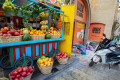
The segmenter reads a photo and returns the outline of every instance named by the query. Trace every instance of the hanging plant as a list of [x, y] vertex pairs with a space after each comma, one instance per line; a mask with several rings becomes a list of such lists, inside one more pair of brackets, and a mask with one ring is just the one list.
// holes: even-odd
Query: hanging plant
[[29, 25], [28, 20], [29, 22], [29, 16], [31, 16], [33, 12], [34, 11], [30, 8], [32, 7], [27, 6], [30, 4], [28, 3], [27, 5], [23, 3], [23, 5], [19, 8], [21, 13], [21, 17], [23, 18], [22, 21], [23, 22], [25, 27], [28, 27]]

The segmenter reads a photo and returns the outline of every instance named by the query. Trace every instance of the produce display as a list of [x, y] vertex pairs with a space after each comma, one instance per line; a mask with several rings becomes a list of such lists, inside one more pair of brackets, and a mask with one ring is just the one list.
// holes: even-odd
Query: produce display
[[0, 36], [7, 37], [15, 36], [19, 36], [24, 35], [22, 34], [24, 33], [19, 30], [11, 29], [8, 27], [3, 27], [5, 28], [1, 28], [0, 32]]
[[15, 7], [14, 8], [14, 4], [12, 4], [12, 2], [8, 0], [5, 0], [5, 1], [2, 7], [4, 10], [10, 11], [14, 11]]
[[50, 34], [46, 34], [45, 37], [45, 39], [51, 39], [51, 35]]
[[31, 40], [31, 36], [28, 34], [24, 34], [22, 37], [23, 42], [24, 41], [28, 41]]
[[47, 12], [42, 12], [38, 15], [41, 17], [48, 17], [49, 15], [49, 13]]
[[[12, 4], [15, 2], [10, 0], [5, 0], [5, 1], [2, 6], [2, 9], [6, 11], [11, 11], [12, 13], [10, 17], [7, 16], [9, 14], [6, 14], [7, 17], [8, 19], [4, 27], [4, 25], [1, 26], [5, 28], [0, 28], [0, 43], [6, 43], [10, 44], [6, 46], [9, 48], [10, 46], [9, 57], [11, 59], [10, 63], [13, 65], [10, 66], [13, 67], [17, 64], [14, 64], [12, 63], [19, 62], [17, 63], [21, 65], [21, 62], [22, 60], [17, 61], [18, 58], [17, 57], [23, 57], [23, 62], [29, 63], [26, 61], [28, 56], [31, 57], [29, 56], [31, 55], [26, 55], [29, 54], [33, 55], [30, 59], [31, 61], [31, 65], [33, 65], [32, 58], [33, 60], [37, 59], [38, 55], [37, 57], [33, 54], [37, 54], [37, 51], [40, 51], [40, 53], [44, 53], [42, 52], [47, 51], [46, 53], [48, 53], [50, 49], [49, 50], [49, 45], [50, 47], [52, 46], [48, 44], [52, 42], [54, 42], [52, 44], [53, 48], [56, 49], [59, 47], [59, 43], [58, 41], [62, 39], [53, 39], [53, 41], [52, 41], [52, 38], [60, 38], [61, 34], [59, 30], [62, 29], [62, 22], [61, 17], [58, 17], [61, 15], [62, 11], [57, 10], [54, 8], [43, 6], [45, 4], [41, 5], [35, 3], [37, 2], [33, 2], [33, 4], [29, 4], [24, 3], [20, 6], [15, 5], [17, 4]], [[34, 69], [34, 68], [30, 66], [21, 67], [19, 66], [18, 68], [13, 71], [9, 74], [10, 80], [31, 80], [29, 79], [24, 79], [30, 76], [30, 79]], [[52, 58], [46, 57], [44, 57], [49, 54], [46, 54], [37, 60], [37, 65], [42, 74], [48, 74], [52, 71], [53, 65], [54, 62]], [[56, 55], [57, 60], [62, 59], [68, 58], [68, 54], [66, 53], [61, 52]], [[25, 58], [24, 59], [24, 55], [17, 56], [17, 52], [22, 50], [25, 54]], [[31, 47], [30, 49], [26, 48], [26, 45], [31, 45]], [[0, 16], [5, 16], [5, 12], [4, 15], [2, 10]], [[20, 48], [18, 51], [17, 49], [16, 46], [20, 46]], [[31, 50], [32, 53], [25, 53], [26, 52], [30, 52], [27, 50]], [[41, 39], [51, 39], [51, 40], [44, 40], [44, 41]], [[8, 43], [10, 42], [19, 42], [17, 43]], [[45, 51], [44, 49], [44, 42], [45, 44]], [[37, 40], [35, 41], [29, 41], [31, 40]], [[20, 41], [24, 41], [25, 42], [20, 42]], [[13, 55], [14, 50], [15, 52]], [[36, 51], [34, 50], [35, 48], [36, 50]], [[19, 12], [19, 17], [18, 15]], [[54, 25], [53, 27], [51, 26]], [[57, 42], [57, 47], [56, 45]], [[38, 48], [36, 47], [39, 46]], [[24, 50], [21, 49], [23, 49], [24, 47]], [[16, 49], [17, 51], [16, 53]], [[20, 53], [22, 52], [18, 52]], [[31, 25], [33, 26], [30, 26]], [[42, 41], [39, 41], [40, 40]], [[56, 51], [55, 52], [56, 54]]]
[[35, 29], [32, 30], [28, 32], [30, 33], [28, 34], [33, 35], [45, 35], [43, 31]]
[[57, 60], [59, 63], [60, 64], [67, 64], [68, 60], [68, 54], [66, 53], [60, 52], [62, 53], [58, 53], [56, 56]]
[[49, 65], [53, 64], [52, 58], [48, 58], [48, 57], [43, 56], [37, 60], [37, 64], [39, 64], [41, 66], [51, 66]]
[[10, 78], [13, 80], [20, 80], [28, 76], [32, 73], [33, 73], [33, 69], [30, 65], [29, 67], [27, 66], [23, 67], [16, 67], [18, 68], [10, 73]]
[[68, 54], [66, 53], [61, 52], [60, 54], [59, 52], [56, 56], [57, 59], [63, 59], [68, 57]]
[[47, 32], [50, 34], [53, 35], [61, 35], [59, 31], [53, 30], [51, 30]]

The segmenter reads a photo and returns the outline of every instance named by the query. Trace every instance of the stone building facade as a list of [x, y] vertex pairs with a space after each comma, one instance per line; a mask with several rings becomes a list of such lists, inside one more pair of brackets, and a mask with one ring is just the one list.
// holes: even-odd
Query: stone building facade
[[91, 10], [91, 23], [101, 23], [105, 24], [105, 27], [104, 32], [107, 36], [109, 39], [111, 36], [112, 26], [114, 21], [117, 19], [117, 15], [119, 3], [118, 4], [117, 0], [90, 0]]

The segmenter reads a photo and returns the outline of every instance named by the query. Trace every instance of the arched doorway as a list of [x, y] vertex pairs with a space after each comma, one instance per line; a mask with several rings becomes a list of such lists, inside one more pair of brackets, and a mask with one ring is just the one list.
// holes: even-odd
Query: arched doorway
[[85, 45], [88, 38], [89, 29], [90, 23], [90, 7], [89, 0], [76, 0], [75, 3], [75, 15], [74, 24], [76, 25], [74, 25], [73, 40], [73, 44], [84, 44]]

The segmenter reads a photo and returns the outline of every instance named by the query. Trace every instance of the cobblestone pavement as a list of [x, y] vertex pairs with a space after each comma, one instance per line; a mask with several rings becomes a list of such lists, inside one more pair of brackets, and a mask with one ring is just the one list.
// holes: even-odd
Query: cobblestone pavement
[[[88, 67], [88, 65], [92, 56], [94, 55], [94, 53], [90, 51], [89, 50], [87, 55], [78, 55], [78, 54], [75, 56], [73, 57], [79, 57], [79, 60], [77, 64], [72, 65], [72, 66], [61, 73], [50, 79], [48, 80], [120, 80], [120, 68], [119, 70], [118, 66], [113, 66], [110, 70], [108, 64], [103, 64], [105, 65], [98, 63], [100, 64], [97, 64], [92, 67]], [[72, 58], [73, 56], [75, 54], [72, 54]]]

